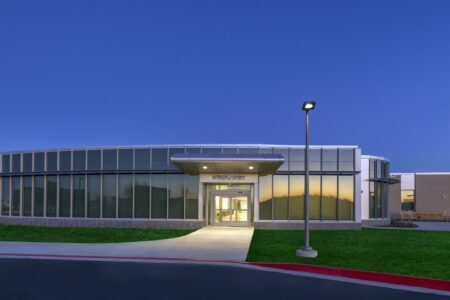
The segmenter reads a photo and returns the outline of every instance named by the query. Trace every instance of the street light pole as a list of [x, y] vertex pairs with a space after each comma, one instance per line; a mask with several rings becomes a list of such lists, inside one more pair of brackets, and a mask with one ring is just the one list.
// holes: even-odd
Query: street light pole
[[303, 109], [306, 114], [306, 130], [305, 153], [305, 178], [304, 185], [305, 183], [304, 192], [305, 192], [304, 197], [304, 245], [302, 249], [297, 249], [296, 254], [297, 256], [314, 258], [318, 255], [317, 251], [312, 248], [309, 243], [309, 112], [315, 108], [316, 103], [313, 101], [307, 101], [303, 103]]

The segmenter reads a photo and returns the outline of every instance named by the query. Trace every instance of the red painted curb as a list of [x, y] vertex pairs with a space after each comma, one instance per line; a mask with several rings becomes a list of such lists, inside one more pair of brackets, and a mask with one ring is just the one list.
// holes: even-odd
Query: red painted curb
[[313, 273], [316, 274], [334, 276], [385, 283], [392, 284], [409, 286], [425, 288], [446, 291], [450, 291], [450, 281], [424, 278], [410, 276], [390, 274], [356, 270], [321, 266], [314, 265], [298, 264], [268, 263], [246, 263], [252, 265], [264, 267], [274, 268], [292, 271]]
[[390, 274], [340, 268], [302, 264], [276, 263], [244, 262], [220, 260], [198, 259], [168, 258], [159, 258], [132, 256], [104, 256], [96, 255], [92, 256], [72, 255], [44, 254], [28, 254], [6, 253], [0, 253], [0, 256], [33, 257], [65, 258], [82, 259], [107, 259], [130, 260], [163, 261], [183, 261], [200, 262], [223, 263], [228, 263], [244, 265], [248, 265], [285, 270], [291, 271], [302, 272], [324, 275], [356, 279], [383, 283], [431, 289], [450, 292], [450, 281], [424, 278], [410, 276]]

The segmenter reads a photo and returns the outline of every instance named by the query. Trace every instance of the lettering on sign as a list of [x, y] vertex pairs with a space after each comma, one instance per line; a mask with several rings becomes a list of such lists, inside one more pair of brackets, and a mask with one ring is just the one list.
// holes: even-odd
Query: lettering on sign
[[245, 175], [212, 175], [212, 179], [214, 180], [221, 181], [244, 181], [245, 179]]

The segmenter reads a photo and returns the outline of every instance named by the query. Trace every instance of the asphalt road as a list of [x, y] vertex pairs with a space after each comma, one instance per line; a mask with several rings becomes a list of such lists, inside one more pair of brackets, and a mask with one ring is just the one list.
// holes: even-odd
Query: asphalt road
[[113, 262], [38, 260], [21, 259], [0, 259], [0, 299], [157, 299], [203, 299], [214, 300], [225, 299], [229, 300], [244, 299], [365, 299], [379, 299], [411, 300], [416, 299], [448, 299], [447, 297], [375, 287], [295, 276], [284, 274], [224, 266], [202, 265]]

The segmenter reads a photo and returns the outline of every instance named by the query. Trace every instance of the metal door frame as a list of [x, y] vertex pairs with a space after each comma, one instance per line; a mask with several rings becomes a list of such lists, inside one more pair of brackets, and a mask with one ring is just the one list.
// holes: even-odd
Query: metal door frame
[[[210, 207], [211, 213], [211, 226], [224, 226], [243, 227], [250, 226], [251, 222], [251, 211], [252, 207], [251, 202], [252, 204], [251, 197], [251, 191], [227, 190], [223, 190], [219, 191], [215, 191], [211, 193]], [[232, 211], [232, 196], [247, 196], [247, 221], [243, 222], [233, 221], [231, 220], [225, 223], [224, 222], [216, 223], [215, 220], [215, 197], [218, 196], [224, 197], [225, 196], [229, 196], [231, 209]]]

